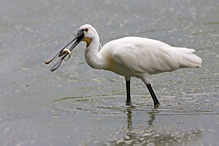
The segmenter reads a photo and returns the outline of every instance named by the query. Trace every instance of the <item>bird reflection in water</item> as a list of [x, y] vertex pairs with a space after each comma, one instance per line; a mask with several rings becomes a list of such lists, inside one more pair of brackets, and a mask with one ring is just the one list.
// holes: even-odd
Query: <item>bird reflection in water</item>
[[119, 133], [125, 133], [124, 137], [112, 140], [111, 141], [109, 140], [106, 144], [120, 145], [133, 144], [148, 145], [146, 144], [159, 145], [168, 144], [172, 145], [173, 144], [186, 145], [190, 145], [197, 144], [198, 141], [203, 138], [203, 131], [199, 129], [198, 130], [182, 129], [178, 128], [180, 127], [175, 127], [171, 125], [169, 125], [162, 127], [156, 126], [154, 123], [156, 115], [160, 113], [157, 109], [153, 109], [147, 114], [151, 116], [150, 117], [146, 125], [141, 125], [133, 126], [133, 123], [137, 122], [132, 118], [132, 117], [132, 107], [128, 106], [130, 107], [127, 107], [127, 129]]

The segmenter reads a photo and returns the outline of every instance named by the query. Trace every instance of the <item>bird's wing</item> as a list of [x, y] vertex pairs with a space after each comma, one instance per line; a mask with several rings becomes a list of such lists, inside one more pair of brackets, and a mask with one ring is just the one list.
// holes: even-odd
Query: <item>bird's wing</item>
[[202, 60], [201, 58], [194, 54], [192, 53], [196, 51], [193, 49], [184, 48], [176, 47], [164, 47], [166, 48], [162, 48], [164, 52], [168, 53], [175, 62], [178, 62], [180, 68], [197, 68], [201, 66]]
[[[176, 53], [175, 52], [164, 48], [168, 48], [172, 47], [168, 45], [159, 41], [149, 40], [145, 42], [143, 41], [139, 43], [139, 40], [138, 43], [129, 43], [122, 45], [119, 49], [115, 49], [114, 53], [113, 54], [114, 61], [122, 67], [124, 67], [131, 72], [133, 71], [135, 72], [144, 73], [146, 72], [150, 74], [154, 74], [167, 71], [171, 71], [176, 70], [180, 66], [176, 59], [177, 58]], [[176, 57], [172, 57], [175, 55]]]

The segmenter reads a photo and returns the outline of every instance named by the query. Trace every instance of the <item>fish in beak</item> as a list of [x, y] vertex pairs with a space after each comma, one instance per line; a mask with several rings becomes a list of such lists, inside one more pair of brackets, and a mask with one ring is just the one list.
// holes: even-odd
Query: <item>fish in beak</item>
[[[53, 61], [56, 58], [57, 54], [60, 58], [61, 56], [61, 58], [58, 62], [54, 64], [50, 70], [51, 71], [53, 72], [54, 71], [60, 66], [62, 62], [68, 54], [68, 58], [72, 57], [71, 56], [71, 52], [84, 38], [84, 30], [82, 29], [83, 30], [78, 30], [78, 31], [73, 40], [71, 41], [61, 49], [56, 52], [48, 58], [45, 62], [47, 64], [48, 64]], [[65, 49], [71, 44], [73, 45], [69, 48], [71, 49]]]

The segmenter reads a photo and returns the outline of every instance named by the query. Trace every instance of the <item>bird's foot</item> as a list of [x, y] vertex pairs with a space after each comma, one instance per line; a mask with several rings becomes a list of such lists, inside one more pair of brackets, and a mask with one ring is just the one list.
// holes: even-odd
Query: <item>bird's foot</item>
[[156, 109], [161, 105], [158, 103], [156, 104], [154, 104], [154, 108]]
[[127, 102], [126, 100], [126, 105], [129, 106], [131, 106], [131, 102]]

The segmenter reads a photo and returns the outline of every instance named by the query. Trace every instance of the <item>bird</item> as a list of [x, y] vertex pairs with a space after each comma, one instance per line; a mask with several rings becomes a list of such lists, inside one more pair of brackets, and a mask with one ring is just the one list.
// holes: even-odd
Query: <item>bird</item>
[[[131, 78], [134, 77], [141, 79], [148, 89], [151, 96], [153, 100], [154, 107], [159, 107], [160, 103], [151, 85], [149, 76], [152, 75], [165, 72], [171, 72], [181, 68], [197, 68], [201, 67], [202, 62], [201, 58], [194, 54], [195, 50], [181, 47], [174, 47], [167, 44], [161, 41], [148, 38], [131, 36], [124, 37], [113, 40], [107, 43], [102, 47], [101, 47], [98, 34], [95, 28], [89, 24], [85, 24], [80, 27], [73, 40], [49, 57], [44, 63], [49, 64], [58, 54], [61, 58], [56, 64], [52, 66], [51, 71], [55, 71], [59, 67], [61, 63], [68, 54], [69, 58], [71, 55], [71, 51], [82, 41], [86, 42], [86, 46], [84, 55], [86, 61], [89, 66], [95, 69], [101, 69], [113, 72], [117, 74], [125, 77], [126, 87], [126, 104], [131, 106], [131, 101], [130, 84]], [[67, 47], [73, 43], [69, 50]]]

